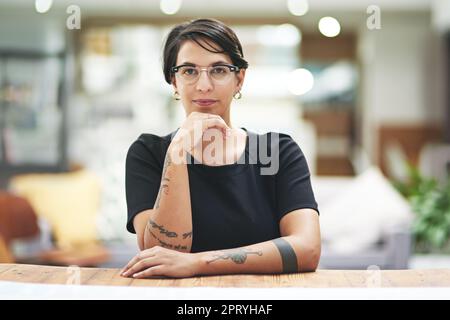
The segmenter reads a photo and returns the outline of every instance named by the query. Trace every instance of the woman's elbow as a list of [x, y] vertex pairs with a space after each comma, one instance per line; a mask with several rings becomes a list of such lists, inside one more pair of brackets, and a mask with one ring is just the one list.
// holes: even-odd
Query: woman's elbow
[[317, 268], [319, 264], [321, 252], [321, 247], [320, 243], [316, 245], [308, 246], [304, 247], [300, 254], [299, 261], [300, 259], [299, 266], [299, 271], [302, 272], [314, 272]]

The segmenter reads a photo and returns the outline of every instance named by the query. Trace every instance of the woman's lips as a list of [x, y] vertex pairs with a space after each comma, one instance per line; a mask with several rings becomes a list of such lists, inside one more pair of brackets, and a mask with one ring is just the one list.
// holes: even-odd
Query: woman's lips
[[196, 100], [193, 100], [193, 102], [201, 106], [208, 106], [213, 104], [218, 101], [217, 100], [207, 99], [200, 99]]

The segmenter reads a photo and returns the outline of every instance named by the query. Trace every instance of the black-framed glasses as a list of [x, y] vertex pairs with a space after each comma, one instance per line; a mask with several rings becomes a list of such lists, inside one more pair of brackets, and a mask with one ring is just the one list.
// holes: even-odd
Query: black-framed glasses
[[241, 69], [236, 66], [228, 64], [223, 64], [205, 67], [203, 67], [187, 64], [182, 65], [171, 67], [171, 72], [173, 73], [186, 84], [192, 84], [198, 81], [201, 71], [207, 71], [209, 78], [216, 83], [220, 83], [219, 84], [228, 82], [231, 78], [232, 74], [237, 72]]

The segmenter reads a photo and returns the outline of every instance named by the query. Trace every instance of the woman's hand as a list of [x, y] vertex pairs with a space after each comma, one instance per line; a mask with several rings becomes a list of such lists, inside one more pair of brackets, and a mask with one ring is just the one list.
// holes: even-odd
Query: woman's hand
[[137, 278], [147, 278], [153, 276], [163, 276], [179, 278], [186, 277], [191, 277], [197, 275], [199, 262], [196, 254], [179, 252], [174, 250], [167, 249], [159, 246], [156, 246], [142, 251], [133, 258], [121, 272], [121, 276]]
[[173, 138], [173, 142], [177, 143], [184, 150], [190, 153], [194, 150], [201, 150], [203, 139], [203, 135], [206, 131], [214, 128], [221, 131], [224, 139], [230, 136], [232, 130], [220, 116], [213, 114], [197, 112], [191, 112], [180, 127], [177, 133]]

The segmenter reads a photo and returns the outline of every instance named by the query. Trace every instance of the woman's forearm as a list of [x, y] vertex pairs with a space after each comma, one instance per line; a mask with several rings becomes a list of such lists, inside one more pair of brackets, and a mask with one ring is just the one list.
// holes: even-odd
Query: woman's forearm
[[311, 247], [307, 245], [307, 242], [296, 236], [287, 236], [276, 239], [248, 246], [225, 250], [201, 252], [196, 254], [198, 261], [198, 274], [201, 275], [246, 273], [261, 273], [265, 274], [282, 273], [303, 272], [314, 271], [317, 267], [320, 256], [320, 247]]
[[144, 234], [144, 244], [145, 250], [154, 246], [159, 246], [183, 252], [190, 252], [192, 244], [192, 219], [189, 184], [187, 168], [185, 161], [179, 161], [182, 150], [177, 144], [171, 143], [166, 153], [159, 192], [153, 210], [148, 219]]

